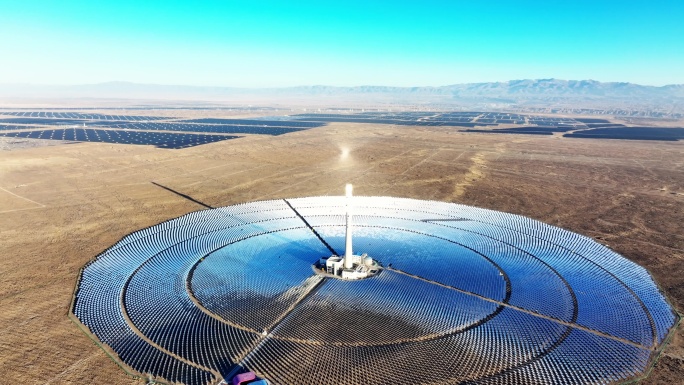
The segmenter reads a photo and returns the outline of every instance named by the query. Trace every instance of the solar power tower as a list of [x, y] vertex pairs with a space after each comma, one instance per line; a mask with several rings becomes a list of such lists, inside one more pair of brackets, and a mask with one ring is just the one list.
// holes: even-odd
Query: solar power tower
[[344, 256], [341, 257], [334, 254], [329, 257], [322, 257], [319, 261], [316, 267], [333, 277], [348, 280], [364, 279], [378, 274], [381, 269], [380, 265], [365, 253], [361, 255], [354, 255], [352, 241], [353, 223], [352, 225], [353, 207], [352, 192], [354, 187], [350, 184], [347, 184], [345, 190], [345, 237]]
[[[264, 201], [199, 211], [129, 234], [83, 267], [71, 309], [74, 316], [130, 374], [167, 383], [210, 384], [250, 371], [273, 384], [516, 384], [543, 383], [568, 384], [619, 384], [642, 378], [660, 354], [679, 319], [646, 270], [591, 239], [526, 217], [457, 204], [400, 198], [352, 196], [350, 186], [346, 195]], [[358, 271], [374, 272], [363, 277], [353, 276]]]

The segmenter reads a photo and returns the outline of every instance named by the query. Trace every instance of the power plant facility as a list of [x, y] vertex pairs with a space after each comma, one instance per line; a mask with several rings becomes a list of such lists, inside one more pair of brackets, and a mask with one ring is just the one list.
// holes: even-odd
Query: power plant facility
[[679, 318], [646, 270], [590, 238], [525, 217], [461, 204], [400, 198], [353, 195], [352, 186], [347, 184], [345, 195], [259, 201], [194, 212], [127, 235], [82, 268], [71, 308], [74, 318], [124, 369], [152, 382], [195, 385], [240, 384], [302, 385], [526, 384], [551, 383], [564, 385], [621, 384], [642, 378], [655, 363]]
[[352, 194], [353, 186], [347, 183], [346, 188], [345, 203], [346, 212], [345, 217], [346, 221], [345, 234], [345, 252], [343, 257], [335, 255], [320, 259], [317, 267], [331, 276], [347, 280], [353, 280], [366, 278], [377, 274], [380, 270], [379, 264], [366, 254], [358, 255], [353, 255], [352, 234], [353, 230], [352, 217]]

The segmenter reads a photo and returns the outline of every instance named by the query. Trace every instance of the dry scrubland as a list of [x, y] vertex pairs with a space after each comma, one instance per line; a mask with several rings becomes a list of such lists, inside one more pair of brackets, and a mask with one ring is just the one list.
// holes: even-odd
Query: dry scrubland
[[[456, 202], [524, 215], [589, 236], [648, 268], [676, 307], [684, 310], [684, 142], [650, 142], [615, 140], [572, 139], [550, 136], [463, 134], [447, 128], [420, 128], [373, 125], [336, 124], [277, 137], [254, 136], [180, 150], [165, 150], [142, 146], [83, 143], [30, 147], [0, 151], [0, 328], [0, 384], [141, 384], [128, 376], [66, 316], [79, 269], [89, 260], [130, 232], [204, 207], [150, 183], [159, 183], [213, 207], [255, 200], [321, 195], [341, 195], [345, 183], [352, 182], [358, 195], [386, 195]], [[674, 384], [684, 378], [684, 334], [680, 327], [646, 384]]]

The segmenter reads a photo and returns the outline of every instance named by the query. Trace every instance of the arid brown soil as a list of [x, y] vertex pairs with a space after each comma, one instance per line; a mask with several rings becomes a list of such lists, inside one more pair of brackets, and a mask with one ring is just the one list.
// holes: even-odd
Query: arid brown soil
[[[684, 143], [561, 138], [557, 136], [466, 134], [447, 128], [420, 128], [373, 125], [335, 124], [276, 137], [253, 136], [180, 150], [166, 150], [145, 146], [86, 143], [18, 148], [0, 151], [0, 268], [0, 384], [139, 384], [143, 382], [129, 377], [66, 316], [79, 270], [86, 262], [130, 232], [204, 207], [158, 186], [154, 182], [213, 207], [263, 199], [342, 194], [345, 183], [354, 183], [357, 195], [385, 195], [456, 202], [521, 214], [589, 236], [648, 268], [678, 311], [684, 310]], [[684, 378], [684, 333], [679, 329], [645, 384], [674, 384]]]

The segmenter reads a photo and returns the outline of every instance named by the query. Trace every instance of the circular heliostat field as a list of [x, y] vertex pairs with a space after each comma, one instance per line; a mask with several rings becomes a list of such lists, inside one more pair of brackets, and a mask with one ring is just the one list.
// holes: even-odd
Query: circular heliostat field
[[678, 319], [646, 270], [588, 238], [520, 216], [449, 203], [382, 197], [354, 197], [354, 252], [366, 253], [383, 266], [379, 274], [356, 282], [337, 279], [314, 271], [320, 258], [345, 252], [345, 197], [316, 197], [251, 203], [192, 213], [128, 235], [88, 264], [82, 272], [72, 309], [74, 314], [132, 372], [167, 382], [210, 385], [243, 370], [251, 370], [274, 384], [519, 384], [523, 383], [590, 384], [621, 383], [644, 374], [656, 355]]

